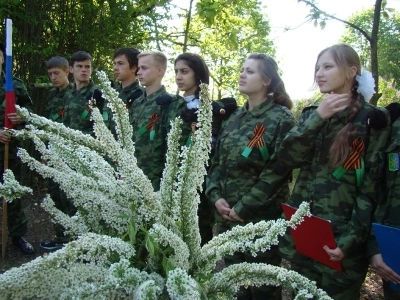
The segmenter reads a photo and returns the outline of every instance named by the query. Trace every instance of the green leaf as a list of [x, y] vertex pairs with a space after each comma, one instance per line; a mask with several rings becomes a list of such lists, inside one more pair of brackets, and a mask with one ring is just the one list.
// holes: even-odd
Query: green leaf
[[145, 242], [145, 246], [147, 250], [150, 254], [151, 255], [153, 256], [155, 253], [155, 247], [153, 239], [150, 235], [147, 235], [146, 238]]

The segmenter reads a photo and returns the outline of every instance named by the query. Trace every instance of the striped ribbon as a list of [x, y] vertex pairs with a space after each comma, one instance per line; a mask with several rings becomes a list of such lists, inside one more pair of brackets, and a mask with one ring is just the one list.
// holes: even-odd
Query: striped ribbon
[[353, 151], [350, 155], [346, 160], [343, 165], [336, 168], [332, 174], [338, 180], [343, 177], [347, 170], [355, 170], [356, 174], [357, 186], [361, 186], [365, 171], [364, 162], [362, 155], [364, 151], [365, 147], [364, 143], [361, 137], [359, 137], [352, 142]]
[[143, 126], [138, 130], [138, 134], [141, 136], [142, 135], [148, 131], [150, 131], [150, 140], [154, 140], [155, 134], [155, 126], [158, 120], [159, 116], [157, 113], [155, 113], [151, 115], [149, 119], [149, 123], [145, 126]]
[[255, 127], [253, 136], [245, 148], [242, 152], [241, 155], [247, 158], [250, 154], [255, 146], [257, 146], [258, 147], [264, 161], [268, 160], [269, 158], [269, 153], [264, 141], [263, 136], [266, 130], [264, 124], [260, 123], [258, 123]]

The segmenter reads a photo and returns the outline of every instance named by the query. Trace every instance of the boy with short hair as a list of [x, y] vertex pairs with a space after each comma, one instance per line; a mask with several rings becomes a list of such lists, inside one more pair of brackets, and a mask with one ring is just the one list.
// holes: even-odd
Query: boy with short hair
[[50, 92], [46, 100], [46, 107], [43, 115], [47, 118], [57, 122], [63, 122], [64, 116], [64, 108], [65, 104], [64, 97], [67, 91], [71, 89], [72, 87], [69, 82], [68, 78], [69, 72], [69, 64], [67, 60], [63, 57], [59, 56], [55, 56], [48, 60], [46, 64], [47, 70], [48, 75], [54, 87]]
[[138, 165], [149, 178], [151, 181], [155, 190], [159, 190], [160, 184], [165, 162], [165, 156], [167, 149], [167, 135], [170, 129], [170, 121], [180, 115], [185, 103], [182, 97], [168, 93], [162, 84], [162, 80], [165, 74], [167, 66], [167, 58], [163, 53], [156, 51], [149, 51], [138, 54], [138, 62], [139, 70], [137, 74], [140, 82], [145, 88], [144, 94], [139, 98], [135, 100], [129, 110], [130, 120], [133, 127], [133, 140], [135, 143], [135, 154]]
[[133, 48], [121, 48], [116, 50], [114, 54], [114, 72], [115, 78], [119, 81], [119, 85], [117, 85], [116, 90], [119, 94], [119, 98], [123, 100], [127, 107], [128, 110], [133, 101], [142, 95], [144, 90], [139, 84], [137, 77], [138, 65], [138, 56], [140, 53], [137, 49]]

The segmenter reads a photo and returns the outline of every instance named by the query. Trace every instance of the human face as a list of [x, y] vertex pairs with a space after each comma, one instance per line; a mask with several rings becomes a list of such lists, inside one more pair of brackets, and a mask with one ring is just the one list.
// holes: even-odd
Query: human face
[[260, 61], [253, 59], [247, 59], [244, 63], [241, 70], [239, 80], [239, 91], [244, 94], [249, 96], [253, 95], [257, 95], [264, 96], [266, 93], [267, 88], [270, 83], [270, 79], [264, 79], [259, 69], [259, 65]]
[[149, 55], [145, 55], [147, 56], [140, 57], [138, 60], [138, 65], [139, 69], [137, 75], [141, 84], [142, 85], [147, 87], [151, 86], [155, 83], [156, 83], [159, 78], [159, 77], [163, 75], [162, 68], [155, 63], [153, 56]]
[[114, 60], [114, 72], [115, 78], [119, 81], [123, 83], [127, 81], [134, 80], [136, 76], [135, 74], [137, 70], [137, 66], [130, 67], [128, 60], [126, 56], [127, 55], [119, 55], [121, 56], [117, 56]]
[[[322, 54], [318, 60], [316, 65], [315, 76], [316, 82], [318, 85], [321, 93], [328, 93], [343, 94], [351, 92], [352, 80], [348, 79], [344, 71], [338, 66], [333, 57], [330, 51], [327, 51]], [[350, 76], [353, 79], [356, 73], [356, 69], [357, 68], [353, 67]]]
[[176, 62], [175, 67], [175, 78], [177, 86], [180, 91], [184, 91], [184, 95], [187, 96], [194, 95], [198, 87], [196, 83], [194, 71], [188, 66], [185, 60], [180, 60]]
[[51, 81], [54, 86], [60, 89], [63, 89], [68, 86], [69, 82], [68, 77], [69, 71], [68, 69], [64, 70], [61, 68], [60, 68], [54, 67], [56, 68], [52, 68], [48, 69], [48, 75]]
[[81, 83], [88, 83], [90, 79], [92, 71], [92, 67], [91, 62], [90, 60], [83, 60], [85, 61], [75, 62], [74, 63], [72, 67], [70, 67], [70, 70], [73, 75], [75, 81]]

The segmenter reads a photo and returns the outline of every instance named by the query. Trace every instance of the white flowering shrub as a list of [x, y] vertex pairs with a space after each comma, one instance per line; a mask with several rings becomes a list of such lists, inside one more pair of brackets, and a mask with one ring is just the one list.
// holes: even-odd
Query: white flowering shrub
[[[125, 106], [111, 86], [104, 72], [99, 72], [103, 92], [113, 113], [116, 126], [116, 138], [107, 128], [98, 109], [93, 107], [92, 113], [95, 137], [81, 133], [19, 108], [18, 113], [29, 123], [24, 131], [12, 131], [15, 136], [31, 139], [47, 164], [43, 164], [21, 149], [18, 154], [22, 161], [45, 177], [56, 181], [78, 209], [77, 214], [70, 218], [56, 208], [50, 196], [46, 196], [43, 206], [50, 214], [55, 222], [62, 224], [70, 235], [77, 238], [62, 249], [0, 274], [0, 296], [5, 299], [150, 299], [233, 299], [240, 286], [283, 285], [295, 290], [298, 300], [314, 296], [320, 299], [330, 299], [325, 292], [317, 288], [315, 282], [311, 282], [297, 273], [279, 267], [262, 264], [243, 263], [230, 266], [217, 273], [213, 272], [217, 260], [237, 251], [248, 251], [254, 254], [259, 251], [266, 251], [278, 242], [278, 236], [285, 233], [287, 226], [296, 227], [309, 212], [307, 203], [303, 203], [290, 221], [282, 220], [263, 222], [236, 227], [229, 231], [215, 237], [201, 248], [197, 211], [210, 148], [212, 111], [206, 85], [202, 87], [198, 119], [200, 128], [195, 132], [190, 147], [179, 146], [181, 120], [177, 118], [173, 123], [168, 138], [168, 151], [160, 191], [155, 193], [151, 183], [137, 165], [132, 138], [132, 129]], [[0, 186], [0, 195], [11, 201], [25, 193], [30, 191], [15, 181], [11, 172], [6, 172], [4, 184]]]

